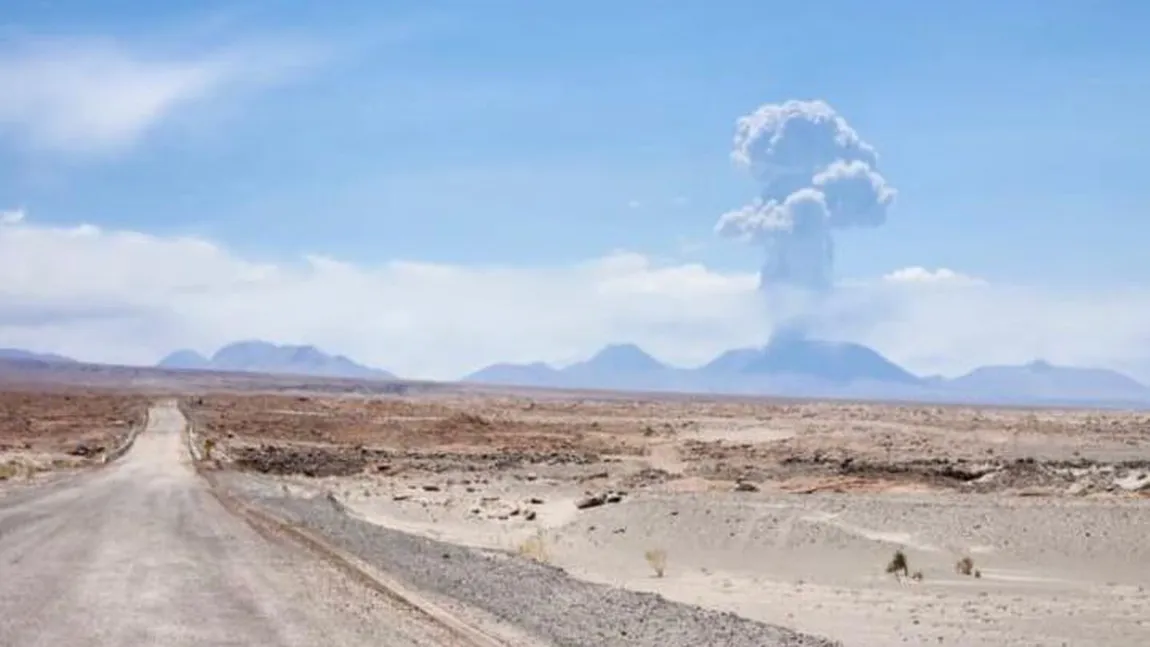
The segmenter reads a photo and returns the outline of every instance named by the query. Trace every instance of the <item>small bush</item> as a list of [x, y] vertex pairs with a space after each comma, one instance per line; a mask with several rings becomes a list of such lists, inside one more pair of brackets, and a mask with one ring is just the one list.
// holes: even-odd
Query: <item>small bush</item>
[[662, 578], [665, 573], [667, 558], [666, 552], [661, 549], [653, 549], [645, 551], [645, 558], [657, 577]]
[[549, 562], [549, 558], [546, 546], [546, 541], [543, 535], [542, 531], [537, 531], [535, 535], [523, 541], [519, 546], [517, 552], [521, 556], [543, 563]]
[[968, 556], [959, 559], [955, 566], [955, 569], [958, 574], [966, 576], [971, 576], [975, 569], [973, 560]]
[[887, 573], [896, 575], [909, 576], [909, 565], [905, 553], [901, 550], [897, 550], [885, 569]]
[[912, 580], [920, 582], [923, 580], [923, 572], [920, 570], [916, 570], [911, 576]]

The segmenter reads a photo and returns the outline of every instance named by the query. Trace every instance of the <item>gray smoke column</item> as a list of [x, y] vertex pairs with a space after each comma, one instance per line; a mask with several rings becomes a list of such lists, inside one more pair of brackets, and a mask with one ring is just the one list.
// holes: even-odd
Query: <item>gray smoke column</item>
[[719, 234], [762, 246], [765, 256], [759, 280], [764, 292], [794, 290], [822, 292], [832, 286], [834, 251], [832, 231], [840, 228], [881, 226], [896, 192], [877, 171], [878, 154], [826, 102], [790, 100], [780, 104], [766, 104], [737, 121], [732, 158], [762, 185], [761, 197], [741, 208], [722, 215], [715, 228]]

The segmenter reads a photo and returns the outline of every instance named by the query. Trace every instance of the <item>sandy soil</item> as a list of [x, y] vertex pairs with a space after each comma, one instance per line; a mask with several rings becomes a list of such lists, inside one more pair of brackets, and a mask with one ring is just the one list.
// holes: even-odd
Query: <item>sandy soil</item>
[[[323, 398], [313, 396], [205, 396], [186, 405], [201, 434], [216, 441], [222, 464], [256, 473], [291, 495], [333, 494], [350, 514], [378, 524], [458, 544], [503, 550], [551, 563], [583, 579], [642, 590], [841, 640], [848, 645], [933, 644], [986, 645], [1144, 645], [1150, 639], [1150, 544], [1144, 539], [1150, 520], [1150, 416], [1144, 413], [1022, 410], [842, 404], [453, 397]], [[895, 550], [905, 551], [908, 578], [885, 572]], [[974, 563], [969, 575], [955, 571], [962, 557]]]
[[139, 395], [119, 392], [96, 392], [77, 389], [56, 389], [52, 390], [16, 390], [0, 391], [0, 483], [0, 487], [8, 487], [57, 472], [101, 463], [105, 454], [120, 446], [134, 428], [143, 424], [149, 400]]

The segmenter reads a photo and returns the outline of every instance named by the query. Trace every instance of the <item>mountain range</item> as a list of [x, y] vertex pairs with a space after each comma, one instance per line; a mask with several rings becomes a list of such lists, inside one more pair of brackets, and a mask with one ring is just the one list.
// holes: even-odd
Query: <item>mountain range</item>
[[916, 376], [874, 350], [860, 344], [796, 338], [776, 338], [762, 348], [731, 349], [698, 368], [679, 368], [666, 365], [633, 344], [609, 345], [588, 360], [559, 369], [544, 363], [490, 365], [463, 378], [464, 382], [537, 387], [661, 391], [863, 399], [1078, 406], [1150, 406], [1150, 388], [1119, 372], [1103, 369], [1056, 366], [1041, 360], [1022, 365], [982, 367], [954, 378]]
[[[541, 362], [494, 364], [463, 377], [462, 382], [529, 387], [865, 399], [1023, 405], [1078, 406], [1150, 406], [1150, 387], [1113, 370], [1054, 365], [1040, 360], [1022, 365], [981, 367], [955, 378], [917, 376], [870, 348], [859, 344], [779, 336], [763, 347], [733, 349], [698, 367], [684, 368], [667, 365], [634, 344], [610, 344], [586, 360], [560, 368]], [[360, 364], [342, 355], [330, 355], [313, 346], [276, 344], [255, 339], [227, 344], [208, 357], [190, 349], [178, 350], [164, 357], [156, 367], [171, 370], [203, 370], [380, 380], [396, 379], [392, 373]], [[0, 361], [48, 365], [77, 362], [65, 356], [14, 349], [0, 349]]]
[[33, 362], [53, 364], [66, 363], [78, 363], [73, 359], [65, 356], [52, 353], [40, 353], [14, 348], [0, 348], [0, 360], [4, 360], [22, 362]]
[[279, 345], [264, 341], [249, 340], [231, 343], [220, 348], [209, 358], [195, 351], [186, 349], [178, 350], [166, 356], [156, 366], [160, 368], [183, 370], [203, 370], [279, 374], [290, 374], [323, 377], [335, 377], [365, 379], [396, 379], [390, 372], [361, 365], [341, 355], [330, 355], [310, 345]]

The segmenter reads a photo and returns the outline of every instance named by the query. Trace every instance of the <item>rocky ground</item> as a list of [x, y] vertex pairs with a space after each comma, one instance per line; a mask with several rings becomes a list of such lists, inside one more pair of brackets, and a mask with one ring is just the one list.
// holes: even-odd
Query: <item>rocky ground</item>
[[1031, 495], [1138, 495], [1150, 492], [1150, 413], [1022, 410], [864, 404], [757, 404], [739, 401], [543, 399], [520, 397], [414, 397], [336, 398], [272, 395], [259, 396], [219, 395], [193, 399], [187, 409], [204, 437], [211, 437], [237, 467], [262, 473], [325, 476], [463, 471], [507, 473], [532, 468], [566, 471], [576, 480], [604, 471], [641, 485], [689, 477], [719, 488], [743, 483], [787, 492], [879, 492], [911, 489]]
[[[847, 645], [936, 644], [984, 645], [1143, 645], [1150, 636], [1150, 548], [1143, 538], [1150, 521], [1150, 416], [1144, 413], [1022, 410], [856, 404], [516, 397], [386, 397], [328, 398], [309, 396], [203, 396], [185, 404], [201, 438], [212, 438], [216, 463], [286, 507], [333, 500], [357, 528], [376, 527], [507, 556], [507, 560], [542, 562], [586, 581], [639, 591], [843, 641]], [[909, 562], [904, 574], [886, 572], [897, 550]]]
[[74, 389], [0, 390], [0, 479], [8, 486], [52, 473], [101, 463], [106, 455], [120, 447], [134, 428], [143, 423], [149, 400], [143, 396], [118, 392], [103, 392]]

